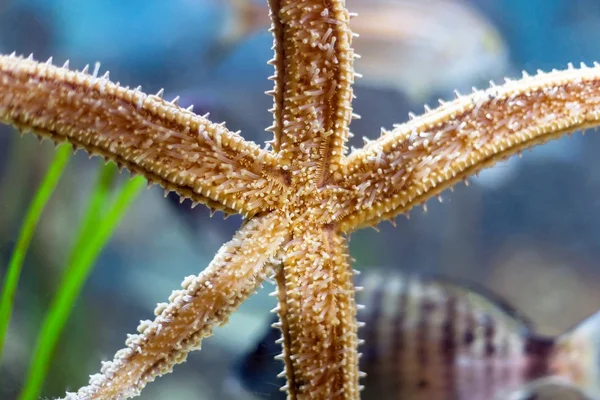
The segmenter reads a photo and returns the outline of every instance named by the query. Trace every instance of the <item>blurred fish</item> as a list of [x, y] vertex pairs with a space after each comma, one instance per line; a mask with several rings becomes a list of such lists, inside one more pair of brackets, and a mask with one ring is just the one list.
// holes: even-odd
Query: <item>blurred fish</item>
[[[495, 296], [467, 284], [458, 284], [445, 279], [417, 276], [400, 275], [396, 272], [384, 273], [365, 273], [357, 282], [364, 289], [357, 294], [357, 301], [366, 307], [359, 311], [358, 319], [367, 323], [359, 335], [366, 341], [362, 347], [361, 370], [366, 372], [364, 398], [417, 400], [478, 400], [507, 399], [516, 400], [557, 398], [539, 392], [549, 383], [574, 396], [565, 398], [600, 398], [599, 362], [600, 356], [600, 312], [561, 336], [554, 338], [538, 336], [526, 318]], [[230, 388], [238, 387], [261, 398], [285, 398], [278, 390], [282, 382], [274, 378], [282, 368], [282, 363], [272, 358], [282, 351], [276, 341], [282, 334], [271, 327], [252, 353], [246, 355], [235, 367], [234, 377], [228, 382]]]
[[[351, 21], [352, 30], [360, 35], [353, 43], [356, 53], [362, 57], [355, 62], [356, 70], [364, 76], [357, 81], [357, 85], [398, 90], [408, 95], [414, 102], [421, 102], [434, 95], [446, 95], [455, 88], [464, 89], [491, 79], [502, 78], [508, 68], [508, 50], [498, 31], [484, 15], [478, 12], [462, 0], [347, 0], [347, 6], [350, 11], [359, 15]], [[231, 20], [225, 25], [221, 42], [215, 45], [225, 51], [260, 29], [265, 29], [270, 24], [266, 3], [249, 0], [229, 0]]]
[[508, 68], [508, 50], [499, 33], [486, 17], [461, 0], [355, 0], [347, 2], [350, 9], [359, 15], [351, 21], [352, 30], [360, 35], [354, 42], [356, 52], [362, 57], [356, 61], [356, 70], [364, 75], [364, 84], [375, 87], [392, 88], [406, 92], [414, 101], [425, 101], [429, 96], [444, 94], [456, 88], [465, 89], [491, 79], [501, 78]]
[[220, 31], [220, 41], [219, 45], [227, 46], [236, 44], [245, 39], [249, 34], [253, 34], [270, 26], [270, 19], [266, 1], [246, 0], [229, 0], [222, 3], [228, 7], [229, 18], [225, 22]]

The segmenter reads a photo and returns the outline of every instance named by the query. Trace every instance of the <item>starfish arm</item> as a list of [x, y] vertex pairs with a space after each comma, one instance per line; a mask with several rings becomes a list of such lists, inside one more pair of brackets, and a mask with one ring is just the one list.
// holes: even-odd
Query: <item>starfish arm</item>
[[321, 399], [332, 398], [359, 399], [358, 347], [356, 312], [354, 297], [353, 271], [350, 265], [346, 239], [331, 228], [298, 228], [297, 236], [284, 246], [283, 268], [278, 270], [276, 277], [278, 289], [280, 325], [283, 333], [283, 350], [282, 357], [285, 363], [285, 371], [281, 374], [287, 376], [287, 384], [284, 388], [288, 393], [290, 399], [317, 398]]
[[340, 204], [346, 204], [338, 219], [341, 231], [349, 231], [362, 226], [374, 225], [408, 210], [482, 169], [519, 152], [571, 132], [600, 125], [600, 66], [589, 68], [585, 67], [544, 73], [515, 81], [507, 80], [506, 84], [458, 98], [393, 129], [349, 155], [344, 166], [347, 179], [338, 183], [344, 189], [337, 192]]
[[100, 155], [145, 176], [148, 180], [195, 202], [205, 203], [211, 207], [230, 213], [240, 213], [247, 216], [274, 207], [285, 183], [285, 176], [277, 165], [275, 156], [227, 129], [221, 124], [216, 124], [157, 96], [149, 96], [138, 90], [129, 90], [109, 81], [107, 75], [101, 77], [54, 66], [50, 63], [42, 64], [17, 56], [0, 56], [0, 121], [14, 125], [23, 130], [30, 130], [42, 138], [50, 138], [55, 141], [68, 141], [94, 155]]
[[154, 321], [142, 321], [138, 327], [139, 334], [128, 335], [127, 347], [117, 352], [113, 361], [103, 363], [101, 373], [90, 377], [90, 384], [77, 392], [67, 394], [66, 400], [85, 399], [103, 399], [128, 398], [137, 396], [145, 385], [156, 377], [170, 372], [175, 364], [185, 361], [188, 352], [200, 348], [202, 339], [211, 335], [214, 327], [224, 324], [241, 303], [256, 291], [266, 277], [272, 274], [282, 243], [286, 240], [287, 231], [276, 214], [272, 213], [265, 216], [255, 218], [246, 223], [236, 234], [231, 241], [222, 246], [209, 266], [197, 276], [189, 276], [182, 283], [183, 289], [174, 291], [169, 298], [169, 303], [160, 303], [155, 310], [156, 317]]
[[302, 169], [308, 172], [309, 179], [319, 186], [324, 185], [332, 175], [339, 175], [339, 169], [349, 132], [348, 127], [352, 117], [351, 100], [353, 95], [351, 85], [354, 79], [353, 64], [354, 55], [351, 45], [352, 35], [349, 26], [349, 15], [342, 0], [269, 0], [271, 14], [275, 56], [270, 62], [275, 68], [275, 73], [271, 78], [275, 83], [274, 90], [268, 92], [274, 96], [274, 124], [268, 129], [274, 133], [273, 147], [280, 154], [282, 163], [293, 170]]

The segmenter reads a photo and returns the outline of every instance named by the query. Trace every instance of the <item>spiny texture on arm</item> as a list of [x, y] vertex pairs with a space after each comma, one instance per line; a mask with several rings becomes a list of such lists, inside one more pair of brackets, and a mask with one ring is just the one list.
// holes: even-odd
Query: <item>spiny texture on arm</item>
[[128, 335], [127, 347], [117, 352], [113, 361], [103, 363], [101, 373], [91, 377], [89, 386], [82, 388], [76, 393], [67, 394], [66, 400], [119, 399], [137, 396], [145, 385], [156, 377], [170, 372], [175, 364], [185, 361], [189, 351], [200, 347], [202, 339], [212, 334], [212, 329], [227, 322], [229, 315], [237, 309], [242, 302], [255, 292], [266, 277], [272, 274], [282, 243], [286, 240], [284, 228], [275, 212], [263, 217], [254, 218], [239, 230], [231, 241], [222, 246], [212, 262], [200, 275], [187, 277], [182, 284], [183, 289], [174, 291], [169, 298], [169, 303], [157, 304], [155, 321], [142, 321], [138, 327], [139, 335]]
[[283, 350], [282, 357], [285, 363], [285, 370], [282, 375], [288, 377], [286, 389], [291, 399], [313, 398], [318, 399], [340, 398], [355, 399], [359, 397], [358, 370], [356, 307], [354, 299], [353, 271], [348, 260], [347, 243], [343, 237], [332, 229], [302, 227], [295, 230], [295, 237], [284, 246], [286, 252], [282, 268], [277, 275], [279, 305], [278, 310], [281, 322]]
[[523, 150], [573, 131], [596, 126], [600, 123], [600, 66], [589, 68], [573, 69], [543, 73], [517, 81], [509, 81], [505, 84], [459, 98], [393, 129], [349, 155], [344, 166], [345, 179], [339, 184], [349, 191], [340, 195], [340, 202], [346, 202], [346, 215], [340, 218], [340, 230], [347, 231], [358, 227], [371, 225], [405, 212], [480, 170]]
[[275, 57], [270, 63], [275, 67], [274, 81], [276, 86], [271, 93], [274, 97], [274, 124], [267, 129], [274, 132], [274, 149], [280, 153], [283, 164], [294, 170], [301, 169], [306, 173], [301, 176], [315, 182], [319, 186], [323, 186], [338, 169], [344, 150], [344, 145], [349, 133], [348, 128], [352, 115], [351, 103], [354, 74], [352, 66], [354, 55], [351, 45], [352, 34], [349, 28], [349, 15], [341, 0], [269, 0], [273, 27]]
[[285, 175], [277, 166], [275, 157], [253, 143], [246, 142], [239, 134], [228, 131], [223, 125], [214, 123], [157, 96], [148, 96], [137, 89], [131, 90], [110, 82], [107, 75], [101, 77], [54, 66], [50, 63], [42, 64], [15, 56], [0, 56], [0, 120], [54, 141], [68, 141], [92, 154], [102, 156], [128, 168], [130, 171], [144, 175], [147, 179], [192, 200], [226, 212], [237, 212], [248, 215], [273, 208], [286, 181]]

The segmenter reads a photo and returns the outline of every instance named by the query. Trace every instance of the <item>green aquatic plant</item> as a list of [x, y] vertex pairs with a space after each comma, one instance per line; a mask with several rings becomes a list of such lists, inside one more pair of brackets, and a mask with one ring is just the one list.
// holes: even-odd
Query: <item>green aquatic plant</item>
[[32, 357], [27, 378], [20, 397], [21, 400], [34, 400], [38, 397], [58, 340], [74, 304], [98, 257], [131, 203], [146, 183], [142, 177], [137, 177], [127, 182], [118, 189], [114, 201], [110, 203], [110, 187], [115, 175], [116, 165], [110, 164], [101, 169], [96, 187], [92, 195], [69, 258], [65, 272], [45, 318], [38, 336]]
[[57, 151], [53, 161], [50, 166], [33, 200], [30, 205], [23, 223], [14, 249], [8, 265], [2, 287], [2, 291], [0, 299], [0, 358], [1, 360], [3, 346], [12, 312], [15, 296], [21, 273], [24, 260], [36, 227], [43, 211], [55, 188], [71, 154], [71, 145], [61, 145]]
[[[73, 238], [74, 242], [62, 277], [39, 332], [30, 362], [29, 371], [19, 398], [33, 400], [38, 398], [48, 371], [49, 365], [64, 326], [70, 315], [74, 304], [98, 257], [110, 238], [127, 209], [145, 184], [143, 177], [135, 177], [114, 190], [117, 166], [110, 162], [99, 169], [98, 177], [80, 226]], [[2, 301], [0, 305], [0, 356], [5, 340], [17, 285], [27, 251], [40, 217], [66, 166], [72, 151], [71, 146], [67, 144], [59, 147], [53, 160], [33, 199], [21, 228], [20, 235], [11, 257], [2, 289]]]

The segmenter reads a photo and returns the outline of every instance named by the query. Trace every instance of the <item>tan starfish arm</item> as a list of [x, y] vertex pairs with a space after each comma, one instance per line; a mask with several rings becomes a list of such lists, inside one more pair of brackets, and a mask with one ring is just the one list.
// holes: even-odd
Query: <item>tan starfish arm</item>
[[347, 179], [338, 182], [346, 191], [338, 191], [339, 200], [346, 205], [345, 215], [338, 218], [340, 230], [347, 231], [362, 226], [372, 225], [405, 212], [480, 170], [521, 151], [573, 131], [600, 125], [600, 66], [583, 68], [544, 73], [514, 81], [458, 98], [393, 129], [349, 155], [344, 166]]
[[23, 130], [30, 130], [39, 136], [50, 138], [55, 141], [68, 141], [94, 155], [100, 155], [144, 176], [149, 180], [192, 200], [229, 213], [236, 212], [248, 215], [273, 208], [278, 200], [286, 180], [273, 155], [225, 128], [157, 96], [149, 96], [138, 90], [129, 90], [109, 81], [107, 76], [101, 77], [41, 63], [15, 56], [0, 56], [0, 121], [15, 125]]
[[283, 337], [283, 350], [282, 357], [285, 363], [285, 371], [281, 374], [287, 377], [286, 389], [290, 399], [320, 398], [359, 399], [358, 344], [356, 314], [354, 299], [353, 271], [350, 265], [346, 239], [330, 228], [305, 227], [298, 227], [294, 238], [284, 246], [285, 254], [282, 269], [278, 269], [277, 278], [279, 304], [278, 309]]
[[231, 241], [222, 246], [209, 266], [197, 276], [189, 276], [182, 283], [183, 289], [174, 291], [169, 298], [169, 303], [160, 303], [155, 310], [156, 317], [154, 321], [142, 321], [138, 328], [139, 334], [128, 335], [127, 347], [117, 352], [113, 361], [103, 363], [100, 375], [92, 375], [88, 386], [66, 396], [67, 400], [123, 399], [137, 396], [145, 385], [161, 375], [171, 372], [174, 365], [185, 361], [188, 352], [200, 348], [202, 339], [211, 335], [214, 327], [224, 324], [241, 303], [256, 291], [266, 277], [272, 274], [282, 245], [286, 239], [286, 229], [275, 212], [264, 216], [255, 218], [246, 223], [235, 235]]
[[268, 129], [274, 133], [274, 149], [280, 153], [284, 165], [293, 170], [303, 169], [302, 179], [308, 178], [319, 186], [325, 185], [332, 173], [338, 172], [340, 160], [343, 155], [348, 134], [348, 128], [352, 115], [351, 103], [354, 74], [352, 66], [354, 55], [351, 45], [352, 35], [349, 26], [349, 15], [342, 0], [268, 0], [271, 12], [275, 57], [269, 62], [275, 66], [275, 75], [271, 78], [276, 83], [271, 93], [274, 97], [274, 124]]

